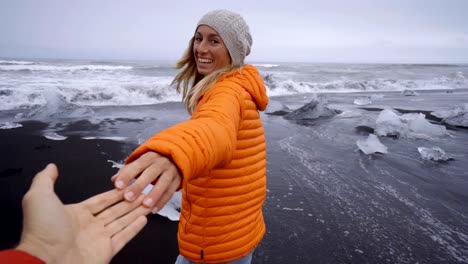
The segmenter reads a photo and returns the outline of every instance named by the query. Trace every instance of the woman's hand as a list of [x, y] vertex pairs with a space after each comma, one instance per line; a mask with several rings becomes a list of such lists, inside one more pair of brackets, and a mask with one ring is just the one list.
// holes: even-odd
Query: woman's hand
[[[152, 212], [156, 213], [169, 201], [173, 194], [178, 188], [181, 182], [181, 177], [177, 168], [173, 162], [167, 158], [155, 152], [147, 152], [134, 161], [124, 166], [112, 179], [114, 182], [116, 188], [121, 190], [126, 188], [124, 196], [127, 201], [134, 201], [142, 192], [145, 187], [152, 182], [156, 181], [153, 189], [148, 193], [142, 203], [147, 207], [152, 208]], [[135, 182], [129, 186], [131, 180], [137, 178]]]

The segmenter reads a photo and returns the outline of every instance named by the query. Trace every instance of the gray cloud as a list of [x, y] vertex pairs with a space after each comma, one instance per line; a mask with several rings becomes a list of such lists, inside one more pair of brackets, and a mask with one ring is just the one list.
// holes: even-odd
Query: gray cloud
[[241, 13], [250, 25], [254, 40], [254, 45], [250, 60], [263, 61], [385, 62], [441, 62], [468, 63], [468, 19], [465, 13], [468, 8], [468, 1], [458, 0], [419, 0], [405, 1], [401, 0], [313, 1], [227, 1], [223, 0], [197, 1], [115, 1], [105, 0], [99, 1], [18, 0], [0, 2], [0, 57], [27, 57], [107, 59], [177, 59], [185, 48], [199, 18], [207, 11], [217, 8], [227, 8]]

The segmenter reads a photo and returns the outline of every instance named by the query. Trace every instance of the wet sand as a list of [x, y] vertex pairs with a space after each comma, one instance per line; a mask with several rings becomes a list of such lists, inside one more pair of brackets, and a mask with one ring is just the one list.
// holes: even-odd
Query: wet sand
[[[46, 123], [36, 121], [20, 122], [24, 127], [8, 130], [0, 130], [0, 194], [2, 217], [0, 217], [0, 249], [11, 248], [19, 241], [22, 225], [21, 199], [29, 187], [34, 174], [51, 162], [56, 163], [59, 169], [59, 177], [55, 185], [58, 196], [65, 204], [78, 202], [96, 194], [104, 192], [113, 188], [109, 178], [118, 171], [108, 160], [123, 160], [134, 146], [111, 140], [86, 140], [76, 136], [71, 136], [64, 140], [58, 141], [47, 139], [40, 134], [47, 127]], [[141, 233], [133, 240], [113, 259], [112, 263], [173, 263], [178, 253], [176, 236], [177, 230], [177, 222], [173, 222], [158, 215], [150, 215], [148, 223]], [[92, 129], [87, 121], [72, 124], [67, 130], [73, 129], [79, 131]]]
[[[411, 97], [402, 96], [398, 93], [382, 93], [383, 97], [373, 99], [371, 105], [359, 106], [353, 104], [353, 100], [372, 93], [340, 94], [326, 94], [330, 108], [353, 112], [352, 116], [337, 116], [322, 119], [301, 121], [286, 120], [282, 116], [262, 114], [267, 140], [268, 191], [264, 209], [267, 231], [265, 238], [255, 251], [252, 263], [466, 263], [468, 259], [468, 152], [466, 146], [468, 139], [468, 129], [460, 127], [447, 127], [450, 135], [429, 140], [382, 137], [380, 141], [389, 148], [389, 154], [365, 155], [358, 150], [355, 141], [365, 138], [370, 131], [381, 109], [389, 107], [403, 111], [429, 112], [439, 109], [445, 109], [468, 102], [468, 91], [427, 91]], [[49, 162], [57, 162], [61, 174], [56, 187], [58, 195], [65, 203], [76, 202], [113, 187], [108, 179], [117, 171], [108, 160], [120, 162], [141, 142], [155, 132], [187, 118], [181, 105], [170, 104], [135, 107], [95, 107], [93, 117], [43, 121], [19, 121], [24, 127], [0, 131], [0, 196], [5, 217], [0, 218], [1, 248], [12, 246], [19, 238], [21, 223], [20, 200], [29, 185], [32, 175]], [[114, 259], [112, 263], [174, 263], [177, 253], [177, 224], [159, 216], [151, 216], [148, 226]], [[438, 146], [454, 156], [454, 160], [442, 163], [424, 161], [416, 149], [420, 147]], [[271, 99], [293, 109], [308, 103], [314, 95], [276, 97]], [[42, 134], [54, 132], [69, 138], [61, 141], [48, 140]], [[96, 139], [84, 140], [87, 136], [109, 136], [126, 139], [122, 141]], [[430, 121], [441, 124], [439, 119]]]

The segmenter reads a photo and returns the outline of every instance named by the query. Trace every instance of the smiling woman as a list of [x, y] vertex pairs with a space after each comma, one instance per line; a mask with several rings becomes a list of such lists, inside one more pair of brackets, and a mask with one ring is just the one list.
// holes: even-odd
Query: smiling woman
[[183, 99], [188, 110], [191, 114], [197, 104], [198, 98], [224, 74], [235, 69], [239, 69], [244, 63], [245, 56], [249, 56], [253, 40], [248, 26], [244, 19], [238, 14], [225, 10], [218, 10], [207, 13], [198, 23], [194, 35], [189, 44], [182, 57], [175, 67], [182, 70], [175, 78], [172, 84], [175, 84], [177, 91], [182, 93]]
[[[251, 263], [253, 251], [265, 235], [265, 227], [262, 209], [266, 194], [266, 147], [264, 131], [259, 112], [265, 110], [268, 100], [265, 87], [257, 69], [251, 65], [244, 65], [244, 59], [250, 52], [252, 41], [249, 28], [244, 20], [239, 14], [225, 10], [216, 10], [206, 14], [198, 23], [188, 47], [176, 67], [181, 70], [173, 82], [182, 96], [188, 112], [192, 115], [190, 120], [178, 124], [154, 135], [131, 154], [126, 164], [114, 178], [116, 188], [125, 190], [125, 198], [131, 202], [150, 183], [156, 184], [142, 203], [156, 212], [164, 206], [177, 189], [182, 189], [182, 205], [178, 233], [179, 256], [176, 263]], [[133, 184], [127, 187], [133, 178], [138, 178]]]
[[226, 67], [230, 64], [231, 60], [226, 47], [223, 41], [216, 31], [210, 27], [205, 25], [201, 25], [196, 31], [194, 40], [193, 49], [194, 55], [196, 59], [197, 68], [198, 72], [202, 75], [207, 75], [215, 71]]

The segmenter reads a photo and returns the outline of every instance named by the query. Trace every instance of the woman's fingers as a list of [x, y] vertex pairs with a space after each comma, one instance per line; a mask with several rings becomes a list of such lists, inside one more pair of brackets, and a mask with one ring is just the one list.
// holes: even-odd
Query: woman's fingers
[[106, 225], [127, 214], [139, 206], [140, 206], [143, 199], [143, 195], [139, 195], [141, 196], [133, 202], [129, 202], [123, 201], [108, 208], [98, 215], [97, 214], [97, 218], [102, 220], [105, 226]]
[[166, 205], [168, 201], [172, 198], [173, 194], [177, 191], [177, 189], [179, 186], [180, 182], [174, 181], [169, 187], [168, 190], [164, 193], [156, 204], [152, 209], [152, 213], [156, 213]]
[[112, 205], [122, 200], [123, 200], [123, 191], [114, 189], [104, 193], [94, 196], [82, 202], [82, 203], [93, 215], [98, 213]]
[[145, 206], [152, 207], [154, 212], [162, 208], [172, 196], [172, 195], [177, 189], [180, 184], [180, 177], [177, 170], [174, 165], [174, 168], [170, 168], [163, 173], [160, 177], [158, 181], [150, 192], [146, 197], [143, 203]]
[[141, 231], [146, 224], [148, 219], [144, 216], [139, 216], [137, 219], [127, 226], [124, 229], [117, 233], [111, 238], [113, 251], [113, 255], [114, 255], [118, 252], [132, 239]]
[[115, 182], [116, 178], [117, 178], [118, 174], [115, 174], [115, 175], [111, 177], [111, 182]]
[[134, 179], [150, 166], [154, 161], [156, 159], [161, 156], [154, 152], [147, 152], [141, 156], [136, 160], [124, 166], [117, 174], [115, 179], [114, 184], [116, 188], [121, 190], [126, 188], [129, 184], [132, 179]]
[[180, 184], [181, 178], [177, 169], [177, 168], [169, 159], [154, 152], [149, 152], [144, 154], [139, 158], [121, 169], [117, 175], [113, 177], [115, 180], [115, 186], [119, 189], [125, 188], [131, 180], [139, 176], [131, 185], [126, 188], [124, 196], [127, 201], [133, 201], [143, 190], [149, 184], [158, 179], [157, 183], [146, 197], [143, 202], [144, 205], [149, 208], [161, 208], [170, 198]]
[[125, 199], [129, 201], [133, 201], [137, 195], [141, 194], [145, 187], [149, 184], [153, 182], [156, 178], [158, 178], [161, 173], [161, 167], [156, 164], [158, 163], [155, 159], [155, 161], [151, 166], [147, 167], [137, 180], [127, 188], [124, 195]]

